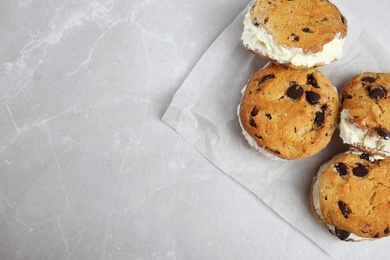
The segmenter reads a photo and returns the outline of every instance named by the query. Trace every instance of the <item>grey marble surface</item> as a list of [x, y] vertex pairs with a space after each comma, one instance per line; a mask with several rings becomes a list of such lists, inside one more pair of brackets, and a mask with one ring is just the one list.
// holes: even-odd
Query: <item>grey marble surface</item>
[[[101, 1], [41, 0], [1, 0], [0, 6], [0, 259], [285, 259], [303, 259], [309, 256], [327, 260], [329, 256], [293, 227], [289, 225], [248, 191], [211, 164], [161, 120], [175, 92], [210, 45], [246, 5], [249, 1], [202, 0], [198, 1], [114, 0]], [[368, 30], [384, 43], [390, 41], [388, 13], [390, 2], [359, 0], [344, 4], [363, 20]], [[366, 256], [340, 253], [341, 258], [383, 257], [368, 251]]]

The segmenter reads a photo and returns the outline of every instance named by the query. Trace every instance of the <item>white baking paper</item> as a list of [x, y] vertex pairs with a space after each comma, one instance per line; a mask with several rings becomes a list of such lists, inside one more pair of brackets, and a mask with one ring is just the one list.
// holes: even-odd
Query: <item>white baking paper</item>
[[[244, 49], [240, 39], [243, 28], [243, 19], [247, 9], [244, 9], [225, 31], [219, 36], [206, 52], [177, 92], [163, 117], [164, 121], [171, 126], [196, 149], [220, 169], [252, 192], [288, 222], [303, 233], [332, 256], [341, 256], [346, 255], [353, 250], [355, 255], [357, 251], [361, 250], [362, 256], [380, 250], [382, 255], [390, 252], [390, 238], [373, 241], [354, 243], [340, 241], [316, 221], [310, 210], [309, 193], [312, 180], [321, 164], [329, 158], [346, 149], [338, 135], [337, 130], [330, 144], [318, 154], [306, 159], [291, 161], [277, 161], [268, 159], [250, 147], [241, 133], [236, 111], [241, 97], [241, 90], [246, 83], [250, 75], [265, 65], [267, 61], [261, 59]], [[354, 3], [350, 2], [333, 1], [348, 19], [349, 30], [342, 58], [334, 63], [319, 68], [339, 90], [345, 82], [357, 74], [367, 71], [390, 71], [390, 67], [389, 50], [375, 41], [375, 37], [369, 34], [362, 24], [348, 11], [347, 5]]]

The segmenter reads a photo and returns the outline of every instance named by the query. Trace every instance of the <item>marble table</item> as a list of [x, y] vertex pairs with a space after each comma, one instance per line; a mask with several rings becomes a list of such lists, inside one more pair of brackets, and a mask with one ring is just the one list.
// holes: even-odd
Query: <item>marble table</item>
[[[226, 175], [206, 159], [161, 119], [176, 92], [203, 54], [217, 37], [235, 18], [249, 1], [199, 0], [158, 1], [154, 0], [82, 0], [1, 0], [0, 6], [0, 259], [304, 259], [308, 258], [329, 259], [329, 255], [294, 227], [289, 224], [244, 187]], [[390, 2], [375, 0], [369, 1], [357, 0], [346, 4], [380, 43], [390, 42]], [[366, 258], [385, 259], [384, 253], [367, 251], [365, 255], [339, 252], [339, 258], [354, 259]]]

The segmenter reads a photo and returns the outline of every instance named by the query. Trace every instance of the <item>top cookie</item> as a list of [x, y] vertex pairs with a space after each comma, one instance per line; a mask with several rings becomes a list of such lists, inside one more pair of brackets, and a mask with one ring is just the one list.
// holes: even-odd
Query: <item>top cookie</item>
[[347, 34], [347, 19], [343, 16], [335, 5], [325, 0], [255, 0], [253, 4], [249, 10], [244, 22], [245, 27], [242, 37], [244, 46], [255, 53], [268, 58], [278, 63], [294, 67], [312, 67], [327, 64], [340, 57], [344, 40]]
[[239, 117], [244, 135], [252, 146], [261, 152], [265, 151], [279, 158], [288, 160], [304, 158], [312, 155], [323, 149], [330, 141], [337, 123], [339, 107], [339, 99], [336, 90], [327, 78], [319, 71], [313, 68], [299, 69], [293, 69], [271, 64], [252, 75], [243, 94], [239, 109]]

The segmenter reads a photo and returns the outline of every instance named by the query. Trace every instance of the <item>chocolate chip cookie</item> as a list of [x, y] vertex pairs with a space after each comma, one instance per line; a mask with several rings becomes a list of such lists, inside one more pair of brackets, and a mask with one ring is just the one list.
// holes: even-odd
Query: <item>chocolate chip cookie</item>
[[311, 193], [311, 207], [314, 215], [320, 223], [324, 224], [330, 231], [333, 234], [343, 241], [351, 241], [372, 240], [388, 236], [390, 233], [390, 159], [378, 156], [374, 156], [355, 150], [351, 150], [334, 157], [320, 168], [318, 175], [314, 178]]
[[294, 67], [313, 67], [329, 63], [341, 57], [343, 44], [347, 35], [347, 20], [335, 5], [324, 0], [255, 0], [245, 16], [244, 23], [244, 29], [241, 37], [244, 46], [249, 50], [262, 57], [265, 57], [276, 63]]
[[330, 141], [335, 129], [339, 112], [339, 98], [336, 90], [329, 80], [319, 71], [313, 68], [306, 68], [297, 70], [276, 65], [271, 63], [270, 65], [258, 71], [251, 76], [243, 93], [238, 112], [240, 123], [244, 134], [250, 145], [266, 155], [270, 155], [274, 158], [290, 160], [308, 157], [321, 151]]
[[374, 73], [366, 72], [356, 76], [347, 83], [342, 90], [341, 95], [342, 110], [340, 124], [340, 135], [344, 142], [363, 151], [384, 156], [390, 156], [390, 77], [390, 73]]

